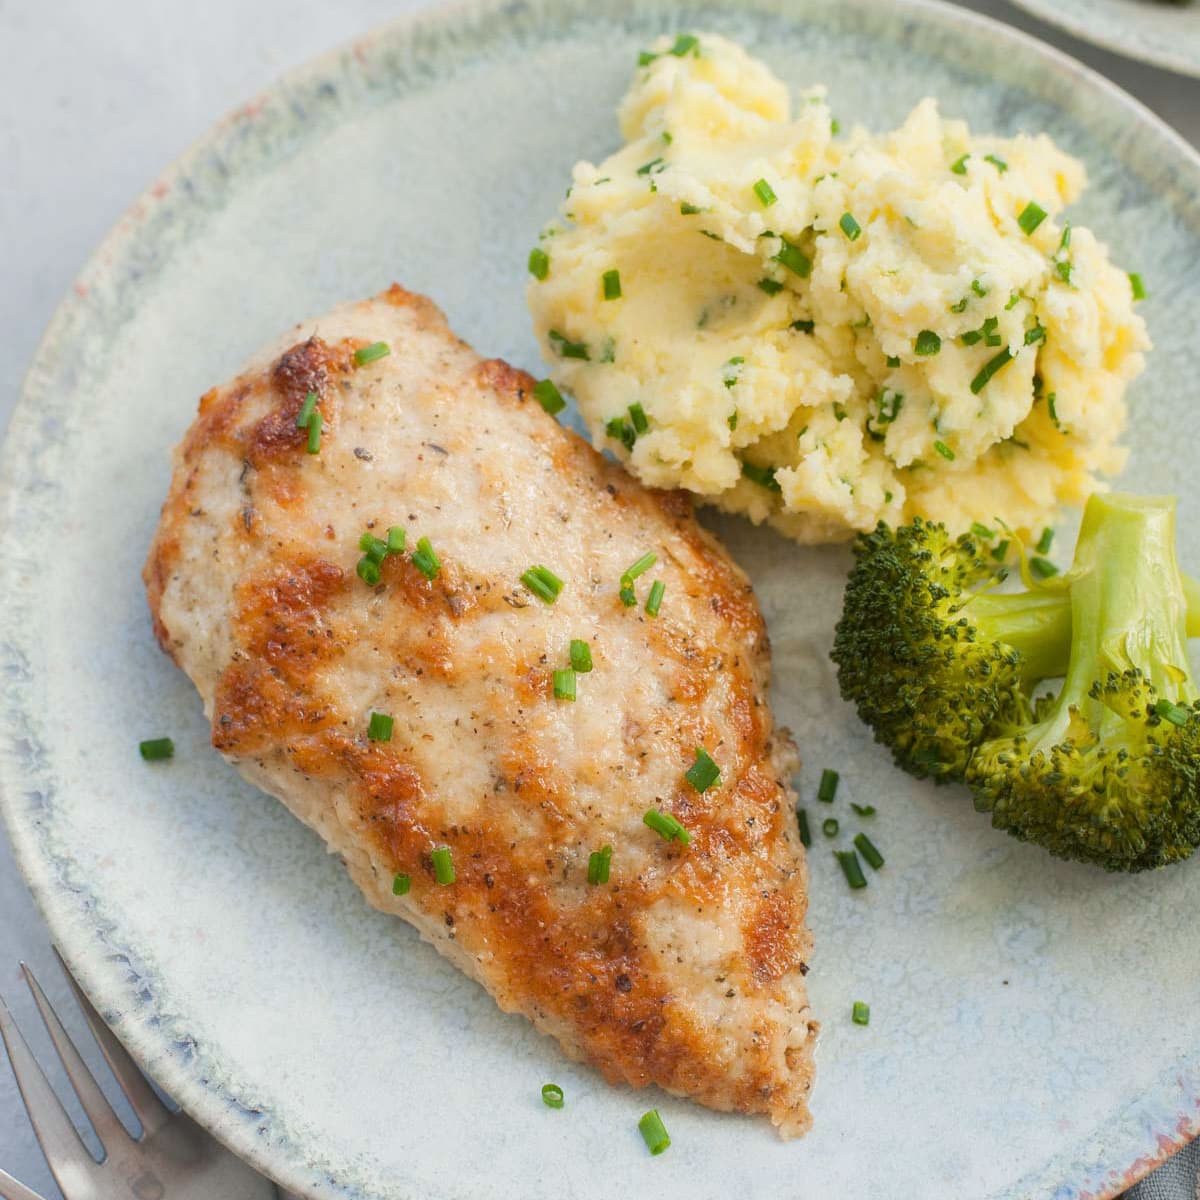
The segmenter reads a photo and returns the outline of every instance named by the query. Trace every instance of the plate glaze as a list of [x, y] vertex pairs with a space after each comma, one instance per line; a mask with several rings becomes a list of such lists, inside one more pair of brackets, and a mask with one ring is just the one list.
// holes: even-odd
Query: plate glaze
[[[1059, 862], [992, 831], [961, 792], [922, 785], [896, 772], [838, 696], [827, 654], [849, 556], [844, 548], [802, 549], [732, 518], [711, 521], [755, 581], [775, 646], [777, 717], [794, 730], [807, 763], [798, 784], [810, 807], [822, 766], [842, 769], [837, 813], [852, 834], [849, 800], [878, 806], [870, 832], [889, 860], [865, 893], [849, 893], [825, 844], [813, 848], [811, 918], [818, 945], [808, 983], [822, 1021], [813, 1134], [803, 1142], [781, 1143], [764, 1122], [718, 1115], [658, 1093], [608, 1087], [459, 975], [400, 922], [371, 912], [317, 839], [215, 756], [195, 691], [154, 645], [138, 573], [169, 477], [168, 450], [190, 423], [198, 396], [289, 323], [398, 281], [432, 295], [479, 350], [539, 370], [522, 296], [526, 253], [580, 155], [599, 159], [618, 142], [614, 111], [640, 47], [657, 32], [708, 28], [740, 39], [794, 86], [825, 80], [839, 118], [889, 126], [927, 92], [983, 130], [1045, 130], [1087, 162], [1093, 185], [1074, 211], [1108, 238], [1117, 261], [1142, 272], [1153, 295], [1143, 308], [1158, 346], [1134, 391], [1128, 488], [1180, 494], [1182, 560], [1200, 565], [1200, 495], [1189, 454], [1200, 221], [1200, 161], [1176, 135], [1096, 75], [1019, 33], [944, 5], [883, 0], [720, 0], [683, 7], [653, 0], [520, 0], [443, 9], [384, 29], [293, 74], [218, 125], [148, 192], [98, 250], [53, 321], [29, 374], [0, 464], [0, 791], [18, 858], [69, 962], [138, 1059], [202, 1124], [291, 1189], [320, 1197], [462, 1200], [617, 1195], [824, 1200], [847, 1195], [928, 1200], [1094, 1200], [1117, 1192], [1200, 1129], [1199, 862], [1131, 879]], [[675, 1143], [661, 1159], [645, 1154], [635, 1120], [657, 1104]], [[169, 732], [177, 742], [173, 763], [141, 764], [137, 740]], [[552, 1079], [567, 1093], [563, 1112], [543, 1108], [539, 1086]], [[850, 1024], [853, 999], [872, 1003], [869, 1028]]]
[[1181, 4], [1163, 0], [1013, 0], [1016, 4], [1037, 17], [1082, 39], [1104, 47], [1119, 54], [1188, 75], [1200, 77], [1200, 5], [1194, 0]]

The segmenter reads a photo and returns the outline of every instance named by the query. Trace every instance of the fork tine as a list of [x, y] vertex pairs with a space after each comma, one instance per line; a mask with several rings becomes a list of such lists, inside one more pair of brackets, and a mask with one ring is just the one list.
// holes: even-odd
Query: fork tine
[[82, 1106], [100, 1141], [107, 1151], [119, 1144], [120, 1139], [129, 1140], [129, 1134], [121, 1123], [65, 1029], [30, 968], [21, 962], [21, 970], [56, 1050]]
[[171, 1117], [170, 1110], [163, 1104], [131, 1057], [96, 1010], [77, 982], [58, 950], [54, 947], [54, 952], [94, 1036], [108, 1064], [140, 1122], [147, 1137], [158, 1131]]
[[0, 1200], [42, 1200], [42, 1198], [0, 1169]]
[[31, 1122], [52, 1172], [58, 1180], [62, 1172], [90, 1175], [96, 1165], [17, 1027], [2, 997], [0, 997], [0, 1035], [7, 1050], [11, 1066]]

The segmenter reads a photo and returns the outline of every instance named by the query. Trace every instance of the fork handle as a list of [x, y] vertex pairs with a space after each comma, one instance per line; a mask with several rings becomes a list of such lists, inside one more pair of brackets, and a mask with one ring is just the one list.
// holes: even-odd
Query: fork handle
[[0, 1200], [42, 1200], [42, 1198], [0, 1169]]

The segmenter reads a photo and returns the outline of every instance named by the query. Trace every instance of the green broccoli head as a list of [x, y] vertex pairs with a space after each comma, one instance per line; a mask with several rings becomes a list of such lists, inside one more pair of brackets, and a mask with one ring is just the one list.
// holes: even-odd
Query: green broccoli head
[[1086, 510], [1073, 566], [1061, 582], [1072, 607], [1071, 653], [1060, 695], [1036, 706], [1032, 723], [997, 727], [974, 753], [965, 776], [979, 808], [992, 811], [993, 824], [1058, 856], [1095, 862], [1115, 870], [1137, 871], [1187, 858], [1200, 842], [1200, 727], [1187, 653], [1187, 594], [1175, 558], [1174, 501], [1113, 495], [1093, 498]]
[[1028, 677], [1031, 660], [1061, 667], [1069, 644], [1069, 602], [1049, 592], [1025, 597], [997, 597], [981, 590], [1002, 580], [1005, 569], [973, 534], [952, 539], [943, 526], [918, 519], [894, 532], [882, 523], [873, 533], [861, 536], [854, 547], [856, 562], [846, 589], [843, 614], [837, 626], [832, 656], [838, 667], [840, 689], [905, 771], [941, 782], [961, 780], [973, 750], [996, 723], [1022, 724], [1031, 716]]
[[[1187, 858], [1200, 843], [1200, 694], [1193, 683], [1187, 653], [1187, 634], [1197, 632], [1196, 586], [1177, 569], [1173, 499], [1114, 495], [1093, 497], [1087, 505], [1072, 569], [1024, 593], [1005, 595], [978, 590], [990, 578], [973, 538], [951, 539], [937, 526], [920, 523], [894, 533], [883, 528], [860, 540], [834, 648], [842, 689], [904, 768], [915, 774], [964, 780], [994, 825], [1063, 857], [1096, 863], [1113, 870], [1139, 871]], [[1064, 676], [1058, 695], [1033, 699], [1038, 684]]]
[[978, 810], [991, 812], [993, 825], [1024, 841], [1040, 844], [1056, 857], [1099, 863], [1111, 870], [1138, 871], [1186, 859], [1200, 843], [1200, 725], [1196, 709], [1163, 701], [1139, 670], [1131, 669], [1094, 683], [1087, 700], [1104, 711], [1092, 721], [1073, 705], [1067, 707], [1065, 720], [1056, 704], [1046, 719], [1027, 730], [987, 740], [973, 756], [966, 775]]

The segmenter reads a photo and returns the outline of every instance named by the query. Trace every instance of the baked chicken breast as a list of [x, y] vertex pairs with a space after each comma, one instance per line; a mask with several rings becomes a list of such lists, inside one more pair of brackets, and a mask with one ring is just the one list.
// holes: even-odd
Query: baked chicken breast
[[616, 1082], [654, 1084], [717, 1109], [767, 1114], [785, 1136], [806, 1131], [816, 1025], [807, 1002], [806, 870], [787, 782], [795, 755], [768, 708], [769, 650], [749, 581], [694, 519], [684, 496], [646, 490], [542, 409], [529, 376], [499, 360], [485, 360], [452, 334], [434, 303], [396, 287], [296, 328], [226, 385], [206, 393], [183, 444], [144, 574], [157, 639], [202, 694], [216, 748], [323, 837], [374, 906], [402, 917], [497, 1000]]

